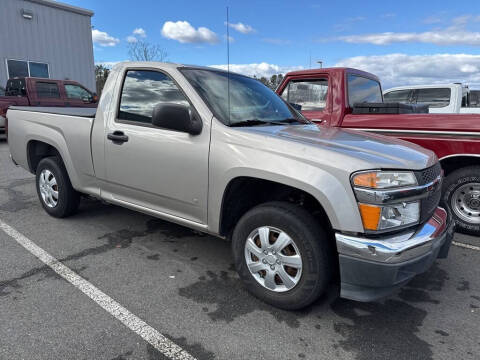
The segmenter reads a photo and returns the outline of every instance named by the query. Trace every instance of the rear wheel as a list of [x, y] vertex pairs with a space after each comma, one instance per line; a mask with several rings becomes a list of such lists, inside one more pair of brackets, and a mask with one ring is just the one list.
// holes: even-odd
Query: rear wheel
[[461, 232], [478, 236], [480, 235], [480, 166], [472, 166], [456, 170], [447, 176], [444, 185], [444, 193], [442, 199], [442, 203], [449, 211], [451, 215], [455, 220], [457, 230]]
[[41, 160], [36, 171], [36, 186], [39, 199], [44, 209], [49, 215], [60, 218], [69, 216], [75, 212], [78, 208], [80, 200], [80, 195], [72, 186], [63, 162], [57, 157], [48, 157]]
[[287, 309], [299, 309], [312, 303], [326, 290], [332, 271], [332, 255], [326, 234], [312, 216], [307, 211], [300, 207], [289, 203], [273, 202], [258, 206], [246, 213], [237, 224], [233, 233], [232, 246], [236, 268], [241, 278], [250, 292], [262, 300], [277, 307]]

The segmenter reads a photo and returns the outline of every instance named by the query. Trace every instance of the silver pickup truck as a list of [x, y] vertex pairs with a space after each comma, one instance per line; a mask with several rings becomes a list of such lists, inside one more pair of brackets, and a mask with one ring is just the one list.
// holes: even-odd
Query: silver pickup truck
[[266, 302], [285, 309], [298, 309], [315, 301], [333, 281], [340, 282], [340, 296], [361, 301], [370, 301], [387, 295], [430, 267], [436, 257], [447, 257], [453, 232], [453, 226], [445, 211], [438, 207], [442, 177], [440, 165], [432, 152], [399, 140], [335, 128], [321, 129], [307, 120], [274, 93], [255, 79], [214, 69], [173, 64], [136, 62], [118, 64], [111, 70], [97, 109], [73, 109], [12, 107], [7, 114], [9, 143], [12, 160], [35, 175], [39, 201], [47, 213], [58, 218], [72, 215], [78, 208], [82, 193], [230, 240], [237, 271], [249, 291]]

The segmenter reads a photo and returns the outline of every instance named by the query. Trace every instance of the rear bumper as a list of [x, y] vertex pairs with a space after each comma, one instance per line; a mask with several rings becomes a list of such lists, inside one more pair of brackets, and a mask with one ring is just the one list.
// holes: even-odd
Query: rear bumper
[[375, 239], [348, 236], [340, 233], [336, 233], [336, 240], [339, 257], [341, 288], [341, 297], [359, 301], [372, 301], [389, 295], [396, 289], [404, 285], [416, 275], [424, 272], [430, 268], [436, 258], [443, 258], [447, 257], [454, 231], [454, 222], [448, 218], [446, 211], [441, 208], [437, 208], [433, 216], [420, 229], [385, 238]]

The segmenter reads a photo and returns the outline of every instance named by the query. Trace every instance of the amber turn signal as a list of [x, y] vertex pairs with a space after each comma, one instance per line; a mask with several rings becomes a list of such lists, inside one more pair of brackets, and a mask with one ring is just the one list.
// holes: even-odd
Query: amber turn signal
[[358, 205], [360, 212], [363, 224], [365, 230], [377, 230], [378, 226], [381, 216], [381, 207], [373, 205], [364, 204], [360, 203]]
[[354, 176], [353, 181], [354, 185], [356, 186], [372, 188], [376, 188], [377, 186], [377, 172], [370, 172], [366, 173], [360, 173]]

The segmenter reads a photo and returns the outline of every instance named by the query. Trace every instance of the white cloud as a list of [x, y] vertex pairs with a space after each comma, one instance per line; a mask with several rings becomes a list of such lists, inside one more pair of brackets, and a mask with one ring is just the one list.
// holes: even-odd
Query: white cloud
[[135, 36], [131, 35], [129, 36], [127, 36], [126, 41], [129, 43], [134, 43], [138, 42], [138, 40]]
[[108, 33], [94, 29], [92, 31], [92, 37], [93, 43], [97, 44], [101, 46], [108, 47], [116, 46], [120, 41], [119, 39], [111, 36]]
[[[263, 77], [261, 76], [269, 77], [275, 74], [285, 74], [286, 72], [303, 69], [303, 66], [281, 66], [264, 62], [259, 63], [245, 64], [230, 64], [230, 71], [250, 76]], [[227, 64], [223, 64], [221, 65], [209, 65], [212, 67], [224, 70], [227, 70]]]
[[480, 32], [472, 32], [453, 28], [445, 30], [424, 32], [420, 33], [400, 33], [388, 32], [375, 34], [359, 35], [353, 35], [337, 37], [336, 39], [349, 43], [368, 43], [378, 45], [385, 45], [393, 43], [403, 43], [412, 42], [429, 43], [439, 45], [467, 45], [480, 46]]
[[[349, 43], [367, 43], [377, 45], [386, 45], [394, 43], [426, 43], [440, 45], [463, 45], [480, 46], [480, 32], [472, 31], [465, 29], [468, 24], [480, 22], [480, 15], [473, 15], [467, 14], [450, 19], [450, 26], [442, 29], [435, 29], [430, 31], [420, 32], [388, 32], [357, 35], [340, 36], [333, 39]], [[429, 24], [444, 23], [444, 13], [440, 13], [426, 18], [423, 22]], [[327, 39], [328, 42], [332, 39]]]
[[176, 40], [182, 43], [205, 43], [214, 44], [219, 42], [218, 37], [216, 33], [205, 27], [200, 27], [196, 30], [188, 21], [178, 21], [176, 22], [168, 21], [164, 23], [161, 31], [162, 35], [166, 38]]
[[[232, 28], [241, 33], [246, 34], [251, 33], [256, 31], [254, 28], [249, 25], [239, 22], [237, 23], [228, 23], [228, 26]], [[224, 24], [227, 25], [226, 21]]]
[[380, 77], [384, 89], [395, 86], [418, 84], [446, 83], [459, 82], [465, 83], [474, 88], [480, 87], [480, 55], [460, 54], [409, 55], [397, 53], [393, 54], [373, 56], [359, 56], [345, 59], [334, 65], [336, 66], [356, 68], [370, 72]]
[[138, 36], [144, 38], [147, 36], [145, 30], [142, 28], [137, 28], [133, 30], [133, 34]]

